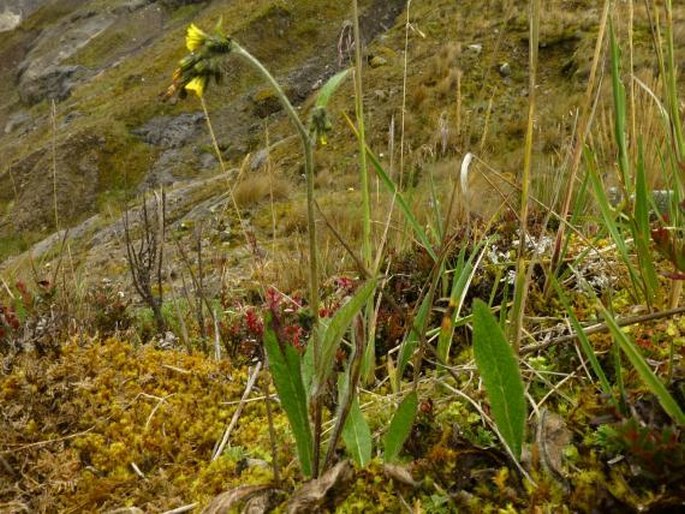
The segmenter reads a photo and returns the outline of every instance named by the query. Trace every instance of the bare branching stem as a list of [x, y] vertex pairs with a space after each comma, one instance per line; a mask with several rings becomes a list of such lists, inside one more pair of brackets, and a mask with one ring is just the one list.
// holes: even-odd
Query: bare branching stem
[[[162, 312], [163, 295], [162, 288], [162, 278], [163, 248], [165, 236], [165, 223], [166, 195], [163, 189], [159, 196], [155, 195], [155, 203], [156, 215], [148, 213], [148, 203], [146, 198], [143, 199], [140, 215], [141, 233], [137, 243], [132, 239], [128, 208], [124, 214], [124, 230], [127, 259], [135, 290], [152, 311], [158, 333], [165, 333], [166, 325]], [[153, 292], [154, 285], [157, 291]]]

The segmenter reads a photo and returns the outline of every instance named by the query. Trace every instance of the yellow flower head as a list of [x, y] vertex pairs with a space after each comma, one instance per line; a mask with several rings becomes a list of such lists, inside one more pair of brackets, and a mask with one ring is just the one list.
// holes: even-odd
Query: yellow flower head
[[231, 38], [221, 34], [219, 25], [213, 35], [207, 33], [194, 24], [190, 24], [186, 31], [186, 47], [191, 52], [181, 59], [172, 76], [172, 85], [161, 96], [167, 99], [177, 94], [181, 98], [186, 98], [188, 91], [193, 91], [198, 97], [202, 98], [211, 78], [219, 83], [225, 71], [221, 68], [221, 59], [233, 50], [233, 43]]
[[205, 42], [208, 39], [209, 35], [199, 28], [194, 24], [191, 23], [187, 29], [186, 34], [186, 45], [189, 51], [193, 52], [202, 47]]
[[207, 77], [203, 75], [204, 76], [196, 76], [185, 85], [184, 89], [188, 91], [192, 91], [196, 93], [198, 97], [202, 98], [207, 82]]
[[317, 106], [313, 111], [310, 123], [312, 133], [316, 138], [320, 145], [326, 145], [328, 142], [327, 134], [331, 131], [332, 127], [326, 108]]

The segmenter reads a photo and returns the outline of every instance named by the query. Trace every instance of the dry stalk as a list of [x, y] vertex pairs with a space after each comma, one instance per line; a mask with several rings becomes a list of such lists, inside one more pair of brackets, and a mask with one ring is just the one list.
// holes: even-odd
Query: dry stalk
[[255, 384], [260, 371], [262, 367], [262, 363], [260, 360], [256, 365], [254, 370], [248, 379], [246, 387], [239, 403], [225, 431], [221, 440], [212, 456], [211, 461], [215, 461], [223, 452], [228, 442], [231, 433], [235, 427], [242, 412], [246, 401], [249, 395], [250, 395]]

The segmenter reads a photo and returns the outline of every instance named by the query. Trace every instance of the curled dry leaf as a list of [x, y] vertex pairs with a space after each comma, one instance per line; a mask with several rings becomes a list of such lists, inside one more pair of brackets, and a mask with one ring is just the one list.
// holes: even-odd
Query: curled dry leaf
[[225, 492], [215, 497], [212, 501], [202, 512], [202, 514], [225, 514], [238, 511], [238, 507], [242, 504], [245, 504], [240, 512], [252, 514], [260, 514], [268, 512], [273, 508], [273, 500], [279, 490], [267, 485], [262, 485], [258, 486], [242, 486]]
[[353, 478], [353, 470], [349, 460], [344, 460], [337, 464], [323, 475], [317, 479], [312, 480], [303, 485], [296, 491], [288, 502], [286, 511], [290, 514], [301, 514], [315, 512], [326, 502], [330, 500], [336, 503], [336, 495], [340, 497], [347, 496], [347, 491], [344, 490], [347, 485]]
[[542, 465], [557, 479], [564, 483], [566, 482], [562, 459], [564, 448], [570, 444], [572, 435], [570, 430], [566, 426], [564, 419], [560, 416], [543, 409], [540, 414], [536, 438]]
[[393, 480], [400, 483], [414, 487], [419, 487], [421, 483], [414, 479], [407, 467], [393, 464], [385, 464], [383, 468], [386, 475]]
[[273, 489], [269, 489], [258, 493], [250, 497], [245, 503], [241, 511], [241, 514], [265, 514], [272, 511], [275, 506], [279, 501], [278, 498], [281, 496], [277, 490]]

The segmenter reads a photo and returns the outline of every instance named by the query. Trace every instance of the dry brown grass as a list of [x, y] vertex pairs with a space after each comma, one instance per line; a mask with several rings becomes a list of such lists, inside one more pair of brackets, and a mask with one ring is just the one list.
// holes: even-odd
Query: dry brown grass
[[428, 99], [429, 93], [428, 88], [422, 84], [417, 86], [413, 90], [409, 92], [408, 101], [410, 105], [413, 109], [417, 109]]
[[441, 48], [439, 52], [432, 61], [430, 70], [431, 76], [437, 80], [448, 76], [456, 66], [461, 49], [461, 44], [454, 42], [448, 42]]
[[449, 98], [450, 99], [456, 96], [457, 88], [460, 72], [457, 68], [453, 68], [436, 84], [435, 91], [439, 99], [444, 100]]
[[247, 208], [255, 206], [263, 201], [268, 201], [273, 194], [273, 201], [278, 201], [290, 198], [292, 190], [292, 184], [283, 177], [271, 176], [264, 172], [260, 172], [259, 174], [249, 175], [241, 180], [233, 189], [233, 193], [237, 205], [241, 208]]

